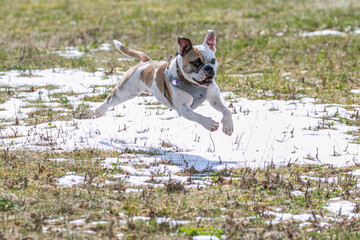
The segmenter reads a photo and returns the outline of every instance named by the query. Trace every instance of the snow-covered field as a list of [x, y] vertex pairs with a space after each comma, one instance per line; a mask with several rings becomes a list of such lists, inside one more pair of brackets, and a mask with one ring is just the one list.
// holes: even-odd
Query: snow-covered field
[[[104, 85], [114, 85], [122, 75], [105, 77], [102, 72], [89, 73], [77, 70], [51, 70], [33, 71], [31, 76], [20, 76], [19, 72], [14, 71], [2, 73], [0, 77], [0, 86], [8, 86], [20, 88], [34, 86], [36, 90], [32, 92], [20, 92], [0, 106], [0, 117], [7, 127], [1, 130], [1, 147], [29, 149], [51, 149], [68, 151], [81, 148], [96, 148], [122, 151], [128, 148], [154, 152], [158, 153], [147, 161], [154, 161], [158, 159], [169, 160], [180, 167], [169, 171], [175, 172], [182, 168], [193, 167], [197, 170], [218, 170], [231, 167], [265, 167], [270, 164], [281, 165], [290, 163], [307, 164], [329, 164], [340, 167], [360, 163], [359, 144], [352, 144], [352, 136], [346, 133], [350, 131], [357, 131], [358, 127], [347, 126], [336, 121], [339, 117], [349, 118], [360, 106], [351, 106], [351, 110], [345, 106], [330, 104], [316, 104], [314, 99], [305, 98], [292, 101], [266, 100], [250, 100], [243, 98], [237, 98], [230, 93], [223, 93], [229, 107], [232, 111], [235, 128], [233, 135], [229, 137], [219, 131], [210, 133], [201, 126], [178, 116], [177, 111], [171, 111], [158, 104], [153, 96], [141, 96], [118, 106], [107, 112], [106, 116], [95, 119], [74, 119], [70, 121], [57, 121], [26, 127], [22, 119], [28, 118], [26, 114], [35, 109], [23, 106], [29, 105], [29, 100], [40, 100], [53, 109], [61, 109], [61, 105], [49, 97], [53, 93], [71, 92], [75, 94], [66, 97], [74, 107], [83, 102], [82, 97], [97, 95], [104, 92]], [[222, 116], [207, 103], [203, 103], [196, 111], [220, 121]], [[56, 85], [58, 89], [46, 90], [39, 86]], [[102, 103], [89, 102], [93, 110]], [[20, 119], [19, 125], [14, 125], [15, 119]]]
[[[153, 96], [143, 95], [109, 110], [104, 117], [94, 118], [92, 113], [84, 119], [78, 119], [70, 114], [83, 104], [88, 104], [92, 110], [102, 103], [83, 100], [102, 95], [120, 80], [123, 72], [109, 76], [100, 71], [92, 73], [77, 70], [50, 69], [46, 70], [35, 70], [30, 73], [14, 71], [0, 73], [0, 90], [10, 92], [11, 97], [4, 103], [0, 105], [0, 148], [47, 151], [72, 151], [78, 149], [90, 149], [113, 150], [124, 153], [119, 157], [108, 157], [101, 160], [102, 167], [111, 174], [112, 178], [96, 185], [101, 187], [105, 184], [114, 184], [117, 178], [127, 183], [127, 188], [123, 190], [130, 195], [143, 191], [141, 187], [149, 185], [163, 188], [170, 180], [183, 183], [185, 188], [209, 187], [213, 182], [207, 172], [216, 172], [226, 169], [249, 167], [250, 168], [265, 168], [270, 165], [277, 166], [292, 164], [323, 164], [338, 167], [354, 166], [360, 164], [360, 144], [354, 142], [353, 132], [359, 132], [359, 127], [339, 123], [353, 118], [360, 109], [359, 105], [318, 104], [315, 99], [307, 98], [286, 101], [278, 100], [252, 100], [237, 97], [229, 92], [222, 93], [228, 107], [232, 110], [235, 129], [231, 137], [227, 136], [219, 130], [215, 132], [209, 132], [199, 125], [179, 116], [176, 111], [172, 111], [159, 104]], [[329, 229], [330, 223], [359, 217], [356, 203], [340, 197], [333, 197], [323, 207], [330, 216], [323, 216], [306, 213], [293, 214], [281, 208], [274, 208], [264, 211], [264, 217], [272, 219], [265, 222], [270, 225], [290, 221], [299, 222], [301, 227], [310, 226], [315, 220], [319, 220], [318, 226]], [[67, 120], [62, 121], [56, 120], [35, 124], [29, 122], [29, 114], [35, 111], [44, 111], [48, 109], [69, 116]], [[56, 180], [56, 184], [61, 187], [72, 187], [86, 183], [86, 177], [76, 172], [67, 172]], [[221, 122], [221, 115], [206, 102], [195, 111]], [[155, 222], [160, 223], [166, 222], [173, 226], [190, 224], [190, 220], [180, 220], [173, 218], [156, 217]], [[88, 223], [82, 218], [69, 221], [70, 226], [87, 226], [109, 223], [105, 221], [96, 221]], [[123, 225], [130, 221], [142, 221], [147, 222], [151, 219], [146, 216], [136, 216], [132, 217], [122, 214], [121, 221]], [[307, 176], [301, 176], [303, 181], [339, 182], [338, 178], [318, 178]], [[73, 48], [63, 52], [56, 52], [69, 57], [82, 56], [81, 52]], [[233, 74], [229, 77], [235, 78], [262, 77], [263, 73], [248, 74]], [[66, 231], [66, 228], [44, 226], [42, 232]], [[306, 193], [301, 189], [290, 192], [291, 196], [302, 197]], [[192, 239], [220, 239], [209, 235], [199, 235]], [[328, 34], [342, 35], [329, 31], [303, 36], [310, 36]], [[48, 225], [56, 224], [63, 220], [49, 219]], [[183, 171], [192, 171], [192, 177], [184, 176]], [[85, 234], [96, 235], [96, 231], [84, 230]], [[197, 217], [196, 220], [206, 220], [223, 219]], [[359, 170], [350, 173], [358, 180]], [[60, 162], [70, 159], [59, 158], [49, 160]], [[360, 96], [359, 89], [352, 89], [351, 92]], [[283, 73], [289, 80], [292, 73]], [[123, 57], [120, 61], [130, 61]], [[116, 236], [120, 238], [124, 235], [120, 233]]]

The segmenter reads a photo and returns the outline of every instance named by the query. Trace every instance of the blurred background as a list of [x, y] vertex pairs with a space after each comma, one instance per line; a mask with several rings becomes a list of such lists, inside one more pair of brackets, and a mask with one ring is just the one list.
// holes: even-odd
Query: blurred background
[[[71, 1], [39, 0], [35, 1], [3, 0], [0, 10], [0, 69], [4, 71], [9, 70], [24, 70], [51, 68], [78, 68], [89, 71], [102, 70], [112, 75], [115, 70], [125, 70], [135, 62], [119, 60], [123, 56], [112, 47], [112, 40], [117, 39], [132, 48], [144, 51], [154, 60], [165, 60], [177, 51], [177, 35], [183, 35], [191, 39], [195, 43], [202, 43], [207, 29], [214, 29], [217, 34], [217, 54], [219, 65], [217, 81], [223, 90], [232, 91], [239, 96], [258, 98], [294, 99], [305, 96], [315, 97], [325, 101], [348, 103], [359, 102], [350, 90], [359, 87], [360, 19], [360, 2], [356, 0], [301, 0], [250, 0], [232, 1], [224, 0], [170, 1], [149, 0], [135, 1], [93, 0]], [[70, 50], [81, 52], [79, 56], [63, 56], [58, 52]]]

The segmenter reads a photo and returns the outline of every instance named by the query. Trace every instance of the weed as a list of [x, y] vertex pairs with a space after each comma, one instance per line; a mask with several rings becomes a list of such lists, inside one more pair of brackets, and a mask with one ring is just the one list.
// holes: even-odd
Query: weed
[[15, 203], [4, 197], [3, 197], [1, 198], [0, 199], [0, 211], [1, 211], [5, 212], [14, 210], [16, 206]]
[[89, 119], [94, 118], [94, 113], [91, 109], [90, 105], [84, 103], [80, 103], [73, 111], [72, 109], [72, 116], [73, 118], [82, 119]]

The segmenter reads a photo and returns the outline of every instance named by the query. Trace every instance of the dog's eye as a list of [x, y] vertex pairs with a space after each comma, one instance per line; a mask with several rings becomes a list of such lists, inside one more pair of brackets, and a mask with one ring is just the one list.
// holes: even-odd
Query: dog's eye
[[190, 63], [194, 66], [194, 67], [199, 68], [202, 64], [201, 60], [199, 59], [196, 60]]
[[210, 63], [213, 64], [215, 64], [216, 60], [214, 57], [213, 59], [211, 59]]

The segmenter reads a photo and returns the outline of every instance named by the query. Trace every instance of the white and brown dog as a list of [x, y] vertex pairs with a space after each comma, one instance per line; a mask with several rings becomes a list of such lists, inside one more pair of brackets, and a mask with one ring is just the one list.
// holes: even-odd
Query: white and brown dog
[[216, 36], [214, 30], [209, 30], [202, 45], [193, 46], [190, 40], [181, 36], [178, 37], [179, 53], [174, 59], [167, 62], [163, 61], [152, 61], [145, 53], [128, 48], [118, 41], [114, 40], [115, 47], [129, 57], [139, 58], [140, 62], [128, 70], [115, 88], [114, 91], [95, 112], [96, 116], [101, 116], [111, 107], [117, 105], [135, 97], [144, 92], [150, 92], [164, 105], [172, 109], [176, 109], [179, 114], [189, 120], [199, 123], [207, 129], [211, 131], [216, 131], [220, 124], [209, 117], [206, 117], [193, 111], [196, 108], [206, 99], [210, 102], [211, 106], [222, 113], [223, 132], [228, 135], [232, 135], [233, 127], [232, 114], [224, 104], [224, 100], [220, 97], [220, 91], [217, 85], [214, 81], [216, 75], [217, 63], [215, 55]]

